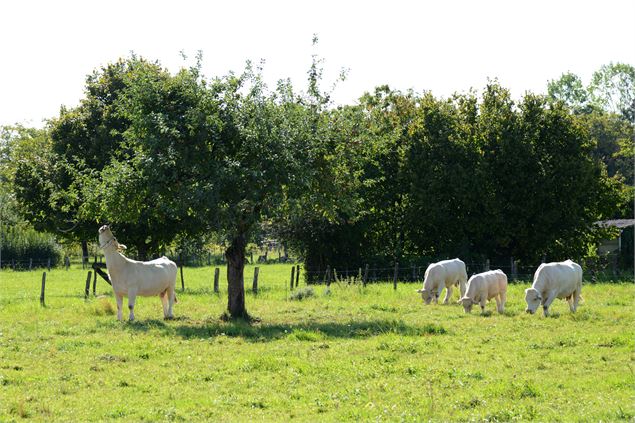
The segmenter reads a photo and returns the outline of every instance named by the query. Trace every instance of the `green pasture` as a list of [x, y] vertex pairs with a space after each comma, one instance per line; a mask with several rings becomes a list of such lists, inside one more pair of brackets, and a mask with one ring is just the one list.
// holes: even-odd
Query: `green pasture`
[[[290, 265], [262, 265], [259, 277], [260, 293], [247, 293], [248, 312], [260, 319], [260, 323], [224, 322], [218, 318], [227, 307], [225, 269], [221, 269], [221, 294], [212, 293], [213, 268], [185, 268], [185, 292], [181, 292], [179, 279], [174, 320], [164, 322], [159, 298], [138, 298], [135, 323], [116, 321], [116, 305], [109, 286], [98, 280], [97, 296], [84, 300], [85, 269], [47, 271], [46, 307], [39, 306], [41, 272], [0, 271], [0, 421], [226, 421], [614, 421], [635, 419], [634, 286], [631, 280], [618, 284], [584, 284], [583, 301], [576, 314], [571, 314], [565, 301], [555, 301], [550, 318], [524, 313], [523, 291], [529, 283], [510, 284], [506, 314], [498, 315], [492, 302], [487, 313], [466, 315], [454, 301], [451, 305], [424, 306], [414, 291], [419, 285], [401, 283], [395, 292], [390, 282], [368, 286], [333, 284], [329, 292], [321, 285], [303, 300], [289, 299]], [[246, 267], [245, 286], [250, 288], [254, 268]]]

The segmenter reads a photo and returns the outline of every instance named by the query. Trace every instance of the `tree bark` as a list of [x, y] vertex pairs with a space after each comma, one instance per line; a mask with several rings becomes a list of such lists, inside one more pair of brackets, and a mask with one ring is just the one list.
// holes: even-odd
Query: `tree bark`
[[245, 305], [244, 274], [245, 256], [246, 238], [244, 234], [240, 234], [232, 239], [231, 245], [227, 249], [225, 254], [227, 262], [228, 298], [228, 312], [232, 318], [249, 318]]
[[82, 255], [82, 265], [85, 266], [83, 265], [87, 264], [88, 256], [88, 248], [86, 239], [81, 241]]

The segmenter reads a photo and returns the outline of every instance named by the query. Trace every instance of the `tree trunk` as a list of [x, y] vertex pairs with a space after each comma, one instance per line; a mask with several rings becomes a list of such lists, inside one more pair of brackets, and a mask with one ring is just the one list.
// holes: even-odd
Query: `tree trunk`
[[232, 239], [231, 244], [225, 254], [227, 262], [228, 298], [228, 312], [232, 318], [248, 318], [248, 314], [246, 310], [245, 303], [244, 274], [246, 238], [244, 234], [240, 234]]
[[87, 265], [88, 255], [88, 248], [86, 239], [81, 241], [82, 255], [82, 261], [83, 267], [86, 263]]
[[148, 247], [145, 242], [142, 242], [136, 245], [137, 253], [137, 259], [141, 261], [146, 261], [148, 256]]

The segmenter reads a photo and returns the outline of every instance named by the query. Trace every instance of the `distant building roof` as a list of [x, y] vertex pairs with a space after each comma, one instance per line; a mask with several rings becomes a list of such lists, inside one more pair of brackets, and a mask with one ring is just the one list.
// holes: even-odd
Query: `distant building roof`
[[621, 229], [635, 225], [635, 219], [616, 219], [614, 220], [608, 220], [595, 222], [597, 225], [605, 227], [616, 227]]

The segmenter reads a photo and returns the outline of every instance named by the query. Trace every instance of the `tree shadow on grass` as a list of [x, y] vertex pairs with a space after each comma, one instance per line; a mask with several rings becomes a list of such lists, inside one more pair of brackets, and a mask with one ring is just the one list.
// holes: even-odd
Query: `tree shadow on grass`
[[241, 338], [250, 342], [266, 342], [278, 340], [291, 336], [299, 340], [324, 340], [330, 338], [365, 338], [382, 335], [393, 334], [407, 336], [442, 335], [448, 332], [443, 326], [432, 324], [427, 324], [419, 326], [412, 326], [398, 320], [377, 320], [340, 322], [336, 323], [326, 322], [315, 322], [300, 324], [268, 324], [264, 323], [252, 324], [240, 321], [234, 322], [208, 321], [174, 325], [158, 320], [150, 320], [142, 322], [133, 322], [128, 328], [141, 331], [159, 330], [166, 336], [175, 336], [185, 339], [198, 339], [213, 338], [223, 336]]

